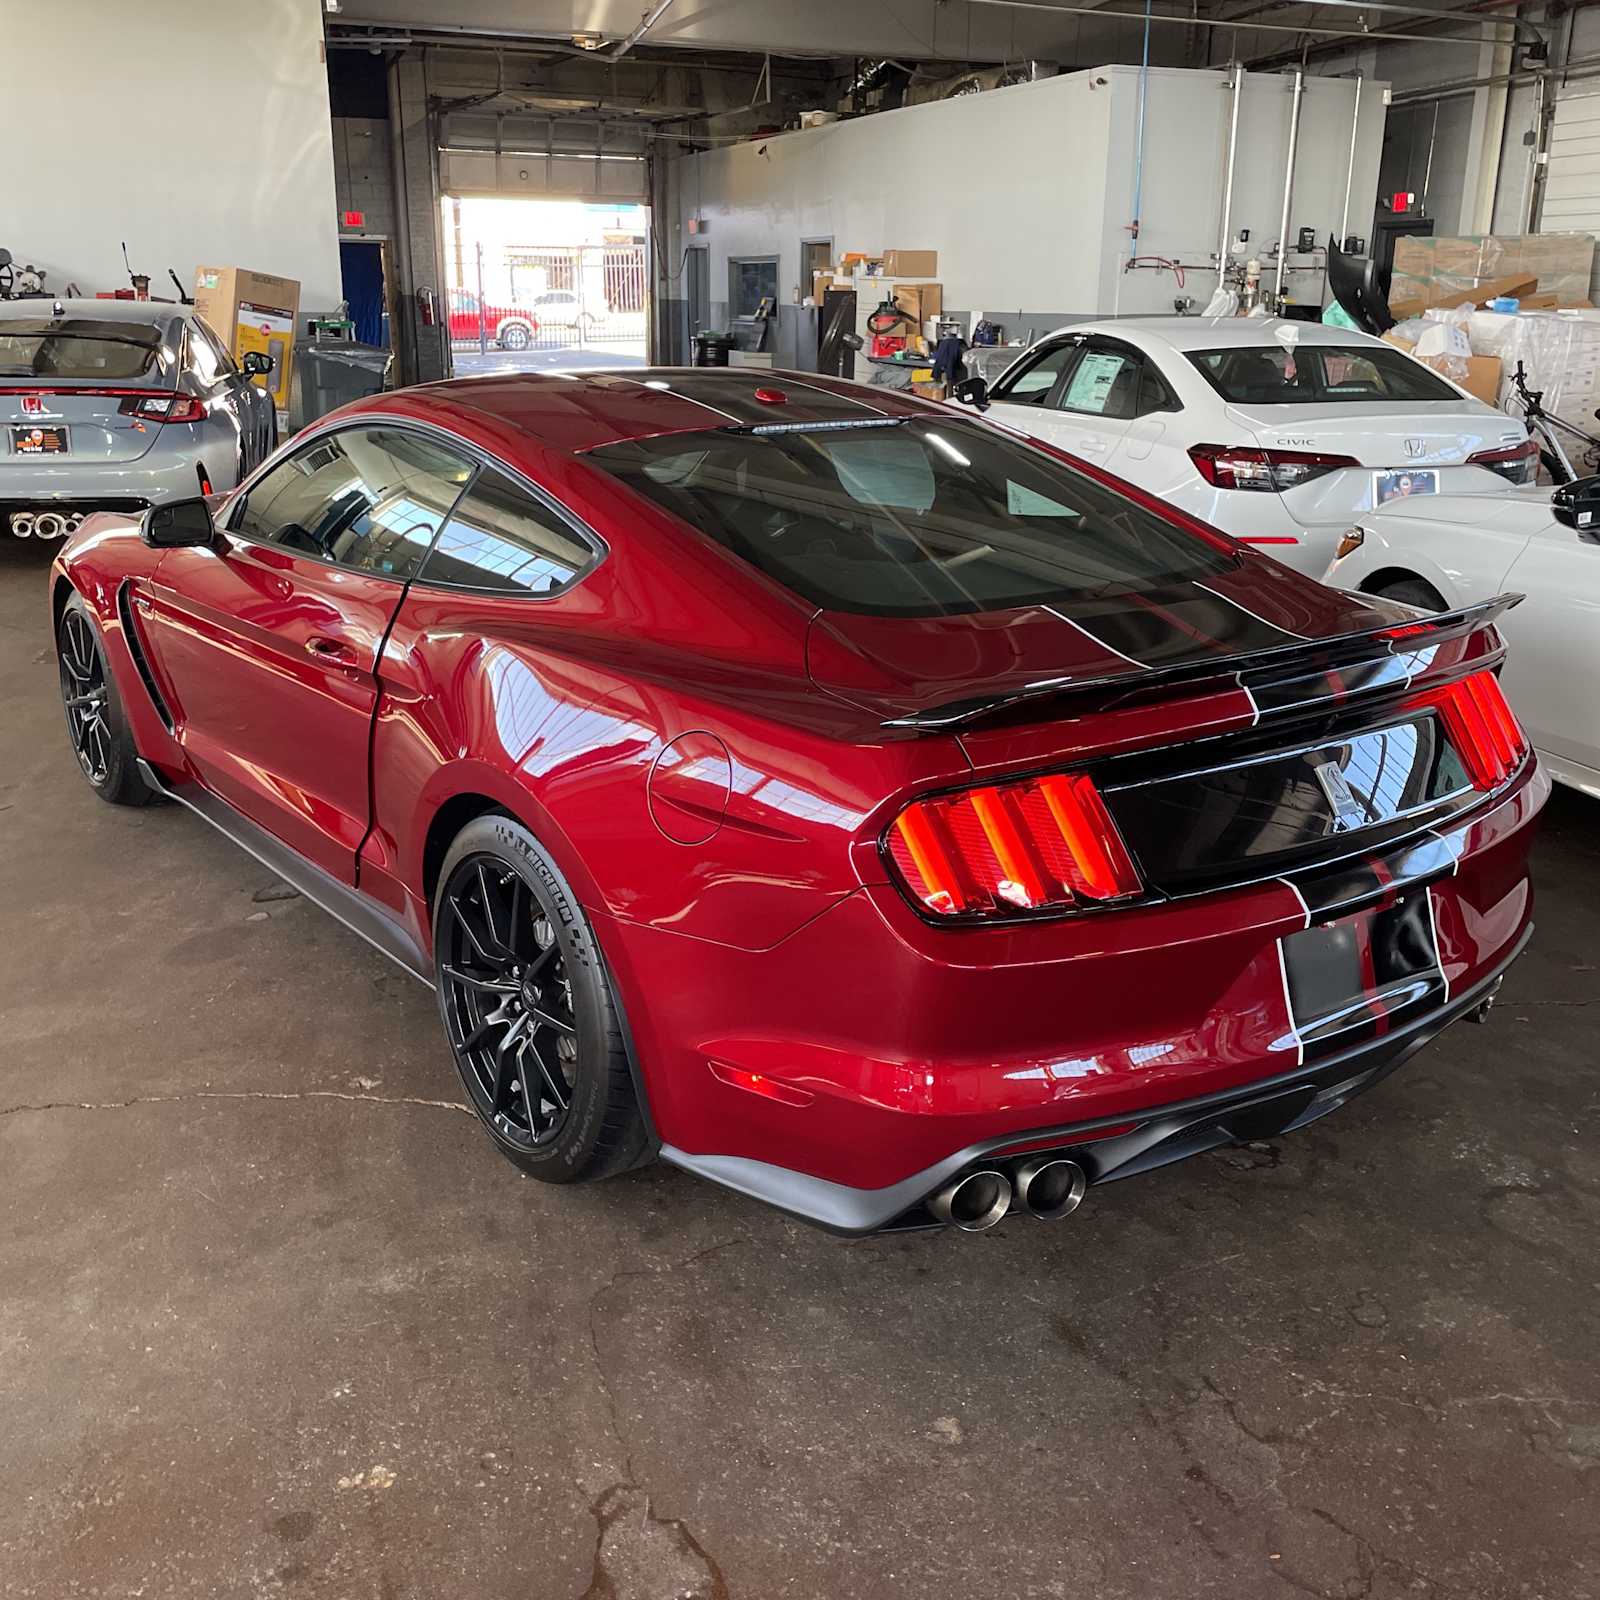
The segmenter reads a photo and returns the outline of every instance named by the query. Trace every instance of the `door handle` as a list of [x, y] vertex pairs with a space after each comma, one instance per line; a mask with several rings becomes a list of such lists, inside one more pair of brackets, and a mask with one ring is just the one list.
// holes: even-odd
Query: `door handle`
[[306, 641], [305, 650], [316, 659], [332, 662], [342, 666], [353, 667], [357, 665], [356, 653], [353, 648], [343, 641], [323, 636], [313, 636]]

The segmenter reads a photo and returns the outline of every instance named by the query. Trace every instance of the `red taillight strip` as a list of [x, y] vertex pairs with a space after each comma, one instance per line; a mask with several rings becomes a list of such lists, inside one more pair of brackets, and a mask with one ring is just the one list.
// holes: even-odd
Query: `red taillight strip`
[[1008, 803], [1009, 797], [997, 787], [972, 791], [970, 802], [1007, 879], [1021, 891], [1030, 905], [1042, 905], [1050, 896], [1042, 872], [1037, 869]]
[[1528, 438], [1514, 445], [1475, 452], [1467, 457], [1467, 464], [1477, 464], [1491, 467], [1498, 463], [1506, 464], [1538, 457], [1538, 444], [1534, 439]]
[[1526, 752], [1528, 742], [1506, 700], [1496, 675], [1482, 670], [1425, 695], [1416, 703], [1435, 707], [1474, 787], [1486, 791], [1496, 788], [1517, 768]]
[[1136, 896], [1143, 887], [1135, 866], [1092, 780], [1082, 775], [1059, 774], [974, 789], [914, 802], [897, 817], [884, 842], [902, 888], [923, 908], [940, 916], [997, 917], [1036, 912], [1065, 912], [1083, 904]]
[[1137, 893], [1141, 886], [1138, 875], [1099, 793], [1089, 778], [1081, 776], [1048, 776], [1039, 783], [1057, 825], [1084, 877], [1092, 894], [1102, 899]]
[[965, 897], [930, 811], [921, 806], [912, 806], [896, 820], [894, 831], [903, 841], [921, 882], [917, 897], [931, 909], [946, 913], [957, 911]]

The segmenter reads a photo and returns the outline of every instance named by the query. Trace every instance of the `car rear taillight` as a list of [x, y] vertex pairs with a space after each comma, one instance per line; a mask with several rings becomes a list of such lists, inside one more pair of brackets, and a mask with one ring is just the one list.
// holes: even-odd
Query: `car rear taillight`
[[1444, 723], [1446, 732], [1474, 787], [1486, 791], [1496, 789], [1521, 763], [1528, 749], [1528, 741], [1506, 699], [1497, 677], [1491, 671], [1481, 671], [1428, 694], [1420, 703], [1435, 707]]
[[1514, 484], [1522, 485], [1531, 484], [1536, 476], [1539, 459], [1539, 449], [1536, 441], [1530, 438], [1512, 446], [1477, 452], [1467, 457], [1467, 464], [1483, 466], [1503, 477]]
[[940, 917], [985, 917], [1070, 910], [1083, 905], [1116, 900], [1140, 893], [1143, 883], [1093, 781], [1086, 776], [1058, 774], [974, 789], [918, 801], [901, 813], [887, 834], [888, 852], [902, 886], [919, 907]]
[[1213, 486], [1230, 489], [1282, 492], [1333, 471], [1361, 465], [1355, 458], [1342, 455], [1202, 444], [1190, 447], [1188, 454], [1203, 478]]
[[195, 397], [163, 391], [129, 392], [120, 401], [118, 409], [122, 415], [134, 417], [138, 420], [166, 423], [194, 423], [203, 420], [206, 414], [204, 403]]

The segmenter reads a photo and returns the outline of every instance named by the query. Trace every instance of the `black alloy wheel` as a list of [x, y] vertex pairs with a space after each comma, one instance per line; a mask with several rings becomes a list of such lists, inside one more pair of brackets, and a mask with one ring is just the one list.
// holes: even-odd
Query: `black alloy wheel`
[[520, 1150], [555, 1139], [568, 1113], [573, 1096], [578, 1048], [578, 1030], [565, 960], [550, 919], [533, 903], [530, 888], [512, 868], [492, 855], [470, 856], [457, 867], [440, 900], [438, 929], [443, 955], [439, 970], [447, 1031], [480, 1114], [503, 1139]]
[[609, 982], [590, 927], [570, 888], [527, 829], [510, 817], [492, 812], [466, 825], [444, 860], [434, 904], [435, 976], [444, 1028], [473, 1107], [504, 1155], [525, 1171], [545, 1181], [563, 1183], [604, 1177], [641, 1163], [648, 1143]]
[[62, 619], [59, 646], [59, 662], [63, 701], [74, 751], [91, 783], [99, 789], [108, 780], [113, 759], [112, 736], [107, 718], [109, 697], [104, 668], [88, 619], [76, 610], [68, 610]]
[[156, 798], [156, 791], [147, 784], [138, 769], [138, 753], [128, 729], [92, 612], [80, 596], [73, 594], [64, 608], [57, 627], [57, 650], [60, 685], [69, 736], [78, 762], [93, 789], [101, 798], [113, 804], [140, 806]]

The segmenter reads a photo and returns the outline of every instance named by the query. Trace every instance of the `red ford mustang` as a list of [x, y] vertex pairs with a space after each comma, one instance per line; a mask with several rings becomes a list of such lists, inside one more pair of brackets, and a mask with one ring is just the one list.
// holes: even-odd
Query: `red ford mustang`
[[1086, 465], [925, 401], [806, 375], [676, 370], [478, 379], [388, 394], [325, 417], [228, 496], [89, 521], [54, 563], [51, 597], [69, 731], [88, 781], [111, 802], [178, 798], [437, 990], [445, 1032], [474, 1107], [508, 1158], [548, 1181], [592, 1180], [659, 1157], [839, 1231], [1065, 1214], [1095, 1185], [1225, 1143], [1299, 1128], [1366, 1089], [1455, 1018], [1480, 1014], [1530, 933], [1529, 840], [1549, 787], [1497, 685], [1499, 602], [1433, 617], [1327, 590]]

